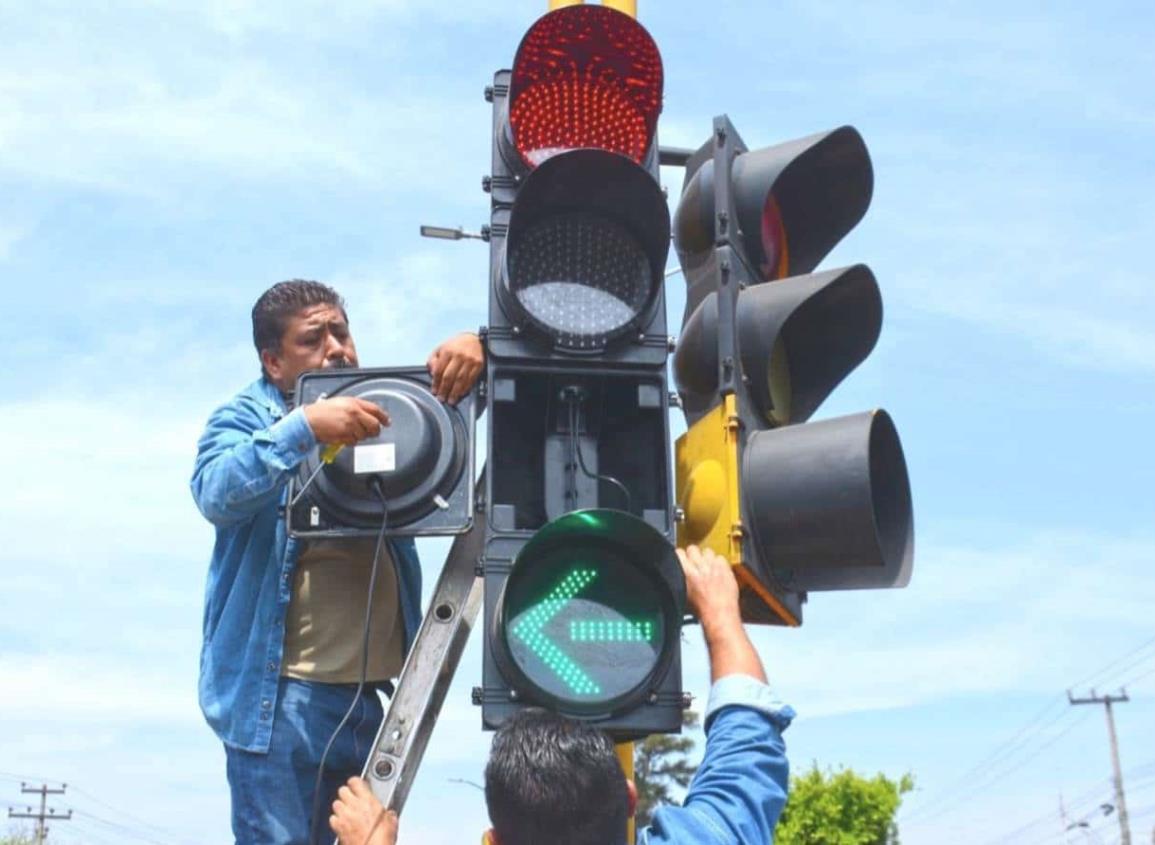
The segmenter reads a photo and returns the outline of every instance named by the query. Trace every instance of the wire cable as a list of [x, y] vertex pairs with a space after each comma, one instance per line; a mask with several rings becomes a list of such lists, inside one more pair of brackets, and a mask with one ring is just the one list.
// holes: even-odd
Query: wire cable
[[576, 455], [579, 467], [586, 476], [594, 480], [600, 480], [616, 486], [623, 495], [625, 502], [625, 512], [632, 513], [632, 498], [626, 486], [619, 480], [611, 476], [591, 472], [586, 465], [580, 443], [580, 438], [577, 433], [578, 415], [578, 397], [572, 393], [569, 397], [570, 411], [569, 415], [570, 421], [570, 433], [572, 448]]
[[961, 788], [974, 783], [974, 777], [1013, 757], [1032, 742], [1035, 734], [1058, 723], [1070, 712], [1065, 699], [1055, 698], [1048, 703], [1011, 737], [998, 745], [978, 762], [974, 764], [948, 786], [921, 803], [909, 809], [904, 815], [904, 822], [910, 822], [925, 816], [929, 810], [949, 801], [956, 796]]
[[72, 808], [73, 818], [85, 819], [98, 824], [121, 837], [126, 837], [155, 845], [168, 845], [172, 841], [158, 838], [154, 833], [108, 819], [80, 809]]
[[321, 805], [321, 794], [326, 760], [336, 739], [351, 717], [359, 702], [366, 682], [368, 667], [368, 652], [374, 595], [381, 553], [388, 527], [388, 503], [379, 478], [374, 476], [369, 483], [382, 501], [383, 509], [382, 523], [378, 533], [371, 567], [362, 637], [362, 648], [359, 680], [350, 705], [326, 744], [319, 763], [314, 789], [312, 812], [310, 827], [310, 841], [316, 841]]
[[[974, 786], [974, 776], [1005, 765], [1029, 749], [1039, 734], [1061, 722], [1069, 712], [1066, 697], [1055, 697], [1010, 738], [1001, 743], [944, 789], [933, 794], [930, 798], [904, 812], [900, 810], [904, 823], [918, 822], [941, 815], [940, 806], [954, 804], [960, 790], [969, 791], [966, 785]], [[1154, 655], [1148, 654], [1132, 659], [1155, 644], [1155, 638], [1151, 638], [1071, 685], [1067, 688], [1082, 686], [1101, 677], [1100, 683], [1141, 666]], [[1153, 672], [1147, 672], [1131, 679], [1130, 684], [1147, 678]]]
[[[1018, 770], [1036, 758], [1044, 751], [1051, 747], [1072, 730], [1084, 722], [1090, 716], [1089, 712], [1081, 715], [1038, 747], [1034, 748], [1027, 756], [1007, 767], [988, 775], [984, 775], [980, 781], [950, 797], [951, 799], [934, 811], [928, 813], [924, 807], [919, 816], [920, 823], [924, 823], [951, 811], [960, 802], [974, 797], [989, 789], [996, 783]], [[907, 822], [913, 820], [908, 817]]]
[[[1155, 638], [1151, 638], [1124, 655], [1110, 662], [1103, 667], [1071, 685], [1071, 688], [1084, 686], [1103, 675], [1113, 668], [1123, 663], [1151, 646], [1155, 645]], [[1129, 670], [1141, 664], [1155, 655], [1151, 654], [1140, 658], [1127, 666], [1127, 668], [1115, 673], [1116, 675]], [[1096, 682], [1100, 684], [1104, 683], [1107, 679]]]
[[[88, 791], [74, 784], [69, 784], [68, 789], [75, 794], [83, 797], [115, 813], [119, 816], [135, 823], [142, 829], [151, 830], [157, 835], [172, 839], [175, 835], [173, 831], [159, 826], [142, 818], [110, 804]], [[75, 801], [71, 802], [75, 805]], [[182, 839], [184, 837], [176, 837]]]

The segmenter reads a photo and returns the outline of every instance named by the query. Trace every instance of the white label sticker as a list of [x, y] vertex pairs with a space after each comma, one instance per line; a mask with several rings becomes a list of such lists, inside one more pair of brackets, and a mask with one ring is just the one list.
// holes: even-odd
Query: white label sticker
[[363, 474], [394, 471], [396, 467], [395, 443], [382, 443], [380, 444], [360, 445], [354, 446], [354, 473]]

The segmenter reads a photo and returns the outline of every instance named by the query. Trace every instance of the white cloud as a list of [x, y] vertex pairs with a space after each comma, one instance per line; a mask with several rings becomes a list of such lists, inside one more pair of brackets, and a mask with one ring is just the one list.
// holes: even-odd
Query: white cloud
[[962, 694], [1056, 693], [1102, 665], [1113, 652], [1101, 635], [1088, 639], [1087, 630], [1109, 627], [1120, 654], [1149, 630], [1149, 594], [1146, 562], [1155, 554], [1155, 537], [1105, 537], [1073, 531], [1036, 533], [1008, 546], [967, 547], [930, 541], [919, 550], [912, 586], [898, 591], [812, 594], [801, 630], [755, 629], [752, 635], [783, 695], [809, 717], [918, 706]]
[[399, 166], [392, 155], [391, 142], [416, 126], [445, 138], [452, 137], [457, 103], [446, 103], [393, 90], [374, 100], [347, 90], [336, 91], [319, 79], [308, 85], [277, 77], [265, 64], [249, 59], [239, 59], [219, 65], [206, 60], [200, 84], [192, 91], [148, 66], [114, 63], [107, 67], [27, 72], [0, 70], [0, 173], [178, 202], [191, 170], [205, 167], [226, 170], [244, 182], [288, 177], [380, 188], [410, 183], [432, 165], [442, 172], [461, 170], [461, 163], [441, 146], [426, 149], [421, 165]]
[[346, 298], [362, 364], [368, 366], [405, 365], [423, 365], [435, 346], [455, 332], [474, 331], [485, 321], [489, 281], [482, 246], [434, 241], [431, 246], [403, 255], [383, 266], [357, 267], [335, 274], [331, 282]]
[[[309, 40], [328, 39], [355, 34], [371, 24], [389, 22], [394, 25], [419, 20], [443, 23], [478, 23], [502, 19], [509, 16], [509, 5], [501, 6], [479, 0], [465, 0], [451, 4], [425, 3], [408, 0], [354, 0], [335, 6], [316, 0], [293, 0], [273, 5], [259, 0], [212, 0], [206, 3], [174, 3], [192, 14], [201, 15], [212, 28], [232, 38], [239, 39], [272, 34], [290, 34]], [[545, 10], [544, 4], [524, 0], [527, 23]]]
[[146, 665], [120, 666], [113, 655], [90, 655], [0, 654], [0, 675], [6, 679], [0, 691], [0, 713], [5, 721], [28, 720], [62, 720], [67, 724], [125, 722], [132, 723], [155, 722], [191, 725], [202, 721], [195, 699], [195, 671], [164, 672]]

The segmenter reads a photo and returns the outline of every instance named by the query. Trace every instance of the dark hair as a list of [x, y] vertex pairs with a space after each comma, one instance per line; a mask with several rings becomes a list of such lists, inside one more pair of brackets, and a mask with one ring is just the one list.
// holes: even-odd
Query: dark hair
[[534, 707], [523, 711], [508, 720], [495, 734], [485, 774], [485, 791], [489, 817], [501, 845], [616, 845], [624, 841], [628, 814], [628, 797], [625, 777], [609, 736], [591, 726]]
[[339, 294], [327, 285], [311, 280], [294, 279], [277, 283], [263, 293], [254, 304], [252, 311], [253, 342], [259, 354], [267, 349], [279, 349], [289, 320], [303, 309], [317, 305], [332, 305], [338, 307], [345, 315], [345, 303]]

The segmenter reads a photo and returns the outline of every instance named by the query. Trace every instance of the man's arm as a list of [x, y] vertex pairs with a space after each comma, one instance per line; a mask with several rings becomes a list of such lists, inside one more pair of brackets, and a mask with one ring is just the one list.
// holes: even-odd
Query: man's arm
[[688, 603], [700, 620], [710, 658], [711, 681], [716, 682], [729, 675], [740, 674], [752, 677], [764, 684], [766, 680], [763, 665], [748, 636], [741, 620], [739, 605], [739, 588], [730, 564], [710, 550], [703, 551], [694, 545], [685, 550], [677, 549], [686, 579]]
[[240, 522], [276, 502], [291, 474], [318, 442], [350, 445], [377, 434], [389, 421], [388, 415], [375, 403], [348, 397], [335, 397], [296, 409], [271, 425], [265, 426], [257, 410], [242, 403], [226, 404], [212, 415], [198, 443], [198, 451], [190, 486], [197, 505], [207, 520], [219, 526]]
[[645, 843], [762, 843], [772, 841], [773, 831], [786, 799], [788, 769], [781, 733], [794, 713], [773, 700], [761, 661], [742, 625], [738, 603], [738, 586], [728, 561], [692, 546], [678, 552], [686, 578], [688, 603], [700, 619], [709, 654], [713, 684], [706, 716], [707, 743], [705, 757], [696, 774], [683, 806], [658, 809], [652, 827], [642, 832], [641, 841]]

